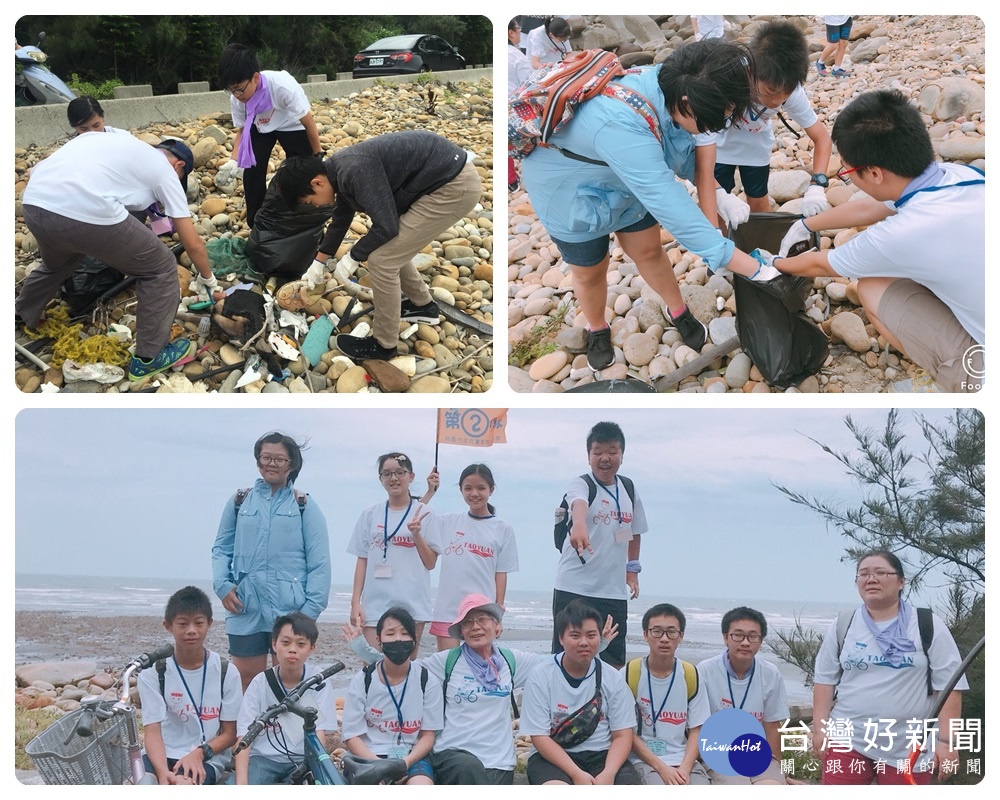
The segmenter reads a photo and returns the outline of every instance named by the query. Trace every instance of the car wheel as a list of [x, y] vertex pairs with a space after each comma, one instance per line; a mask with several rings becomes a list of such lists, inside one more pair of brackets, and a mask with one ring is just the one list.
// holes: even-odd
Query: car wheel
[[422, 64], [419, 70], [420, 73], [427, 73], [431, 72], [431, 68], [426, 64]]

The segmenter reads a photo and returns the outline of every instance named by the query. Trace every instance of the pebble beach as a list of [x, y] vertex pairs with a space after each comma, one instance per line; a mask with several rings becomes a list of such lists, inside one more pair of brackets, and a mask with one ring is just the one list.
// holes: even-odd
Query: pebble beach
[[[966, 16], [856, 16], [845, 63], [850, 77], [820, 76], [813, 65], [805, 88], [820, 119], [830, 129], [838, 111], [859, 93], [878, 88], [897, 88], [920, 108], [938, 158], [985, 170], [985, 63], [984, 24], [979, 18]], [[512, 193], [508, 209], [508, 282], [509, 382], [519, 392], [560, 392], [592, 382], [595, 377], [586, 364], [586, 321], [575, 305], [569, 271], [534, 211], [526, 191]], [[805, 301], [804, 314], [829, 337], [831, 350], [821, 370], [786, 391], [810, 393], [883, 392], [912, 375], [915, 366], [879, 336], [860, 308], [856, 282], [843, 278], [816, 278]], [[647, 383], [684, 367], [702, 354], [684, 345], [679, 334], [664, 317], [662, 299], [647, 286], [621, 248], [612, 241], [607, 315], [617, 362], [599, 374], [602, 379], [636, 378]], [[658, 63], [693, 35], [687, 16], [657, 17], [569, 17], [575, 48], [618, 45], [624, 65]], [[667, 230], [660, 236], [688, 307], [710, 328], [704, 354], [735, 335], [738, 315], [731, 276], [711, 275], [701, 258], [681, 247]], [[810, 177], [811, 142], [805, 135], [798, 138], [775, 122], [776, 147], [772, 155], [769, 188], [773, 210], [797, 214]], [[770, 393], [782, 390], [769, 386], [747, 353], [737, 349], [717, 356], [675, 387], [682, 392]], [[859, 190], [835, 178], [841, 163], [835, 152], [826, 173], [831, 178], [826, 198], [833, 207], [859, 197]], [[821, 17], [790, 17], [804, 32], [814, 61], [826, 42]], [[726, 38], [747, 42], [758, 25], [775, 16], [726, 16], [731, 26]], [[822, 249], [840, 246], [861, 231], [852, 228], [820, 232]]]

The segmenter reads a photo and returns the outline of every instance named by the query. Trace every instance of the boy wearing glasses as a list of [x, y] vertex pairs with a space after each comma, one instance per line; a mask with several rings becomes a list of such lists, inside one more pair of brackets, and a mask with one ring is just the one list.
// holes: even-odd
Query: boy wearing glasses
[[318, 131], [311, 112], [311, 104], [297, 81], [286, 71], [261, 70], [259, 62], [253, 51], [245, 45], [235, 43], [225, 46], [219, 66], [219, 83], [230, 95], [233, 124], [237, 131], [233, 149], [237, 166], [244, 169], [243, 180], [247, 224], [251, 227], [264, 199], [269, 158], [276, 142], [280, 142], [286, 156], [322, 155]]
[[[862, 94], [842, 110], [833, 127], [833, 138], [845, 167], [837, 175], [868, 194], [791, 226], [771, 264], [781, 272], [812, 277], [846, 277], [858, 280], [857, 295], [872, 325], [895, 349], [927, 371], [914, 374], [914, 390], [938, 391], [926, 373], [945, 391], [968, 392], [981, 389], [985, 338], [985, 179], [983, 173], [969, 166], [936, 162], [930, 139], [918, 109], [896, 90], [876, 90]], [[790, 247], [821, 230], [873, 226], [836, 248], [783, 259]]]
[[698, 759], [698, 734], [701, 726], [710, 715], [708, 696], [693, 665], [676, 658], [676, 650], [683, 640], [686, 622], [684, 613], [670, 603], [654, 605], [642, 616], [643, 636], [649, 648], [649, 655], [628, 664], [625, 677], [635, 697], [636, 714], [639, 727], [633, 738], [631, 759], [639, 771], [646, 785], [708, 785], [710, 781], [704, 766]]
[[[718, 224], [717, 216], [731, 229], [748, 220], [750, 212], [767, 212], [771, 211], [768, 187], [771, 154], [775, 143], [772, 119], [783, 110], [802, 128], [813, 143], [813, 175], [801, 203], [802, 215], [811, 217], [829, 207], [824, 193], [829, 183], [826, 175], [832, 150], [831, 137], [813, 109], [802, 85], [808, 76], [810, 62], [806, 39], [794, 24], [783, 20], [765, 24], [752, 39], [749, 46], [754, 58], [755, 86], [758, 102], [737, 122], [724, 130], [696, 135], [696, 180], [701, 208], [714, 226]], [[748, 201], [744, 202], [733, 193], [737, 167]]]
[[785, 685], [779, 670], [774, 664], [756, 657], [767, 631], [766, 619], [761, 612], [747, 607], [737, 607], [726, 612], [722, 620], [722, 631], [726, 649], [718, 655], [700, 662], [697, 667], [700, 680], [706, 691], [711, 713], [727, 708], [741, 709], [753, 714], [762, 724], [772, 752], [772, 760], [766, 771], [756, 777], [729, 776], [707, 769], [713, 785], [785, 784], [785, 779], [780, 769], [781, 756], [779, 727], [789, 716]]

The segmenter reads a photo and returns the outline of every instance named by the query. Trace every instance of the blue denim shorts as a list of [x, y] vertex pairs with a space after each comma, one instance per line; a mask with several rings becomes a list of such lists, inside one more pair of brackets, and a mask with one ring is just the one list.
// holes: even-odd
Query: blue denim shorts
[[[572, 266], [587, 267], [595, 266], [601, 263], [608, 254], [610, 243], [610, 235], [605, 235], [583, 242], [565, 242], [553, 236], [549, 236], [558, 247], [564, 261]], [[643, 218], [635, 223], [617, 232], [628, 233], [643, 231], [658, 224], [655, 218], [648, 211]]]
[[[424, 758], [416, 762], [408, 769], [407, 778], [419, 776], [424, 776], [433, 780], [434, 776], [432, 767], [428, 759]], [[385, 759], [389, 757], [380, 754], [377, 758]]]
[[229, 652], [230, 656], [250, 658], [271, 653], [271, 634], [267, 632], [259, 632], [254, 634], [244, 635], [238, 635], [228, 634], [229, 646]]
[[[768, 195], [768, 181], [770, 166], [764, 166], [739, 166], [740, 174], [744, 189], [748, 197], [755, 198], [761, 198]], [[735, 173], [737, 165], [722, 164], [716, 163], [714, 171], [715, 179], [727, 193], [731, 193], [735, 187]]]

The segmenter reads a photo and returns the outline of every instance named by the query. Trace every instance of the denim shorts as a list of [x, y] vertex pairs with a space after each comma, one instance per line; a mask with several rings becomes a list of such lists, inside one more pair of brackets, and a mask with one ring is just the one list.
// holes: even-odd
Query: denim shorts
[[[739, 165], [740, 175], [747, 197], [754, 198], [766, 197], [768, 193], [768, 180], [770, 168], [768, 165], [762, 166], [749, 166]], [[735, 173], [737, 165], [722, 164], [716, 163], [714, 171], [714, 177], [719, 184], [727, 193], [731, 193], [735, 187]]]
[[826, 25], [826, 31], [827, 41], [830, 43], [835, 43], [841, 40], [846, 40], [849, 38], [853, 22], [852, 16], [844, 24], [834, 26]]
[[[610, 245], [610, 235], [605, 235], [583, 242], [566, 242], [551, 236], [552, 241], [557, 245], [564, 261], [571, 265], [581, 267], [589, 267], [599, 265], [608, 254]], [[648, 212], [641, 220], [616, 232], [623, 233], [629, 233], [643, 231], [658, 224], [655, 218]]]
[[[434, 776], [433, 770], [429, 760], [425, 757], [411, 765], [407, 772], [407, 778], [420, 776], [424, 776], [433, 780]], [[378, 758], [387, 760], [388, 756], [383, 755], [379, 755]]]
[[247, 658], [264, 655], [271, 653], [271, 634], [267, 632], [259, 632], [254, 634], [244, 635], [238, 635], [228, 634], [230, 656]]

